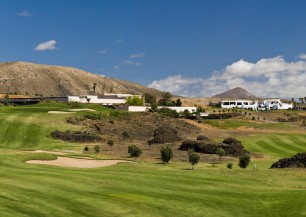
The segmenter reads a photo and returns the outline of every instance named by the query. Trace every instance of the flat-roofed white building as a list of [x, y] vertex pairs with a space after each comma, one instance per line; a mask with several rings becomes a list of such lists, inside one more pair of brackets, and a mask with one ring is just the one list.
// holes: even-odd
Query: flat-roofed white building
[[249, 100], [225, 100], [221, 102], [221, 107], [227, 109], [238, 108], [243, 109], [262, 110], [282, 110], [291, 109], [293, 108], [293, 104], [291, 103], [287, 103], [283, 102], [279, 99], [268, 99], [270, 100], [266, 100], [259, 102], [258, 101], [258, 100], [253, 101]]
[[230, 100], [226, 101], [222, 101], [221, 103], [221, 107], [227, 109], [237, 108], [246, 109], [251, 109], [256, 110], [257, 108], [257, 103], [256, 101], [254, 102], [250, 100]]

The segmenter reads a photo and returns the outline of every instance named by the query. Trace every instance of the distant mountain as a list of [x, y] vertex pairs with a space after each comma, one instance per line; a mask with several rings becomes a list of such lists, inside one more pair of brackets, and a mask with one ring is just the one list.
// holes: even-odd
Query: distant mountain
[[104, 93], [121, 93], [138, 94], [149, 93], [160, 96], [161, 92], [155, 89], [134, 83], [122, 80], [106, 77], [99, 75], [90, 73], [79, 69], [68, 67], [37, 64], [25, 62], [9, 62], [5, 63], [0, 63], [0, 93], [7, 93], [23, 95], [61, 96], [70, 95], [84, 95], [95, 94], [100, 95]]
[[222, 93], [212, 96], [212, 98], [221, 98], [238, 99], [251, 99], [256, 98], [256, 96], [244, 89], [240, 87], [237, 87], [235, 88]]

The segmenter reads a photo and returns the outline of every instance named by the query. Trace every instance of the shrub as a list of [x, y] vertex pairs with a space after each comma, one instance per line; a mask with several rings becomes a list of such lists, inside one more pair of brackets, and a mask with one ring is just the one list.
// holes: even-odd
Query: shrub
[[110, 147], [114, 145], [114, 141], [112, 140], [108, 140], [107, 145], [111, 146]]
[[136, 158], [140, 156], [142, 154], [142, 150], [136, 146], [135, 145], [132, 145], [128, 146], [128, 153], [129, 153], [131, 157], [135, 157], [135, 161], [136, 159]]
[[128, 132], [124, 131], [122, 134], [122, 136], [125, 140], [126, 139], [130, 138], [130, 136]]
[[90, 147], [85, 146], [83, 149], [83, 151], [88, 152], [89, 148]]
[[114, 124], [114, 120], [110, 120], [109, 122], [110, 124]]
[[95, 153], [100, 153], [100, 147], [97, 145], [94, 146]]
[[103, 116], [101, 112], [97, 113], [89, 113], [84, 115], [85, 118], [92, 120], [99, 120], [103, 119], [104, 116]]
[[249, 164], [251, 160], [251, 156], [249, 155], [243, 155], [245, 156], [241, 156], [239, 159], [239, 164], [238, 164], [240, 168], [242, 168], [246, 169]]
[[193, 154], [192, 152], [189, 156], [189, 162], [190, 162], [192, 166], [192, 171], [194, 167], [194, 165], [195, 165], [199, 162], [200, 158], [201, 157], [197, 154], [193, 152]]
[[168, 162], [172, 159], [173, 155], [173, 152], [171, 148], [167, 146], [163, 147], [160, 150], [161, 158], [165, 166], [166, 163], [170, 163]]
[[63, 132], [56, 130], [52, 132], [51, 135], [53, 138], [60, 139], [65, 141], [76, 142], [94, 142], [101, 141], [101, 137], [91, 132], [83, 131], [69, 131]]
[[78, 102], [69, 102], [66, 104], [68, 104], [70, 108], [74, 109], [75, 108], [81, 108], [82, 106], [82, 104]]
[[232, 169], [233, 165], [232, 163], [228, 163], [227, 166], [228, 169]]

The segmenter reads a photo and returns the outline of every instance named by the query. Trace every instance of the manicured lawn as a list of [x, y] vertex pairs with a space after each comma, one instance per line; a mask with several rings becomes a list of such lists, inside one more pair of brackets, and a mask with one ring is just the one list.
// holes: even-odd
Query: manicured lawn
[[222, 129], [235, 129], [239, 127], [244, 127], [258, 129], [264, 130], [265, 129], [272, 130], [276, 130], [289, 129], [292, 127], [286, 123], [272, 123], [260, 121], [255, 121], [243, 119], [224, 119], [222, 120], [205, 120], [204, 123]]
[[[294, 216], [300, 216], [305, 215], [306, 206], [304, 202], [306, 198], [306, 193], [304, 184], [306, 180], [306, 170], [275, 170], [259, 169], [254, 172], [251, 168], [246, 170], [239, 169], [235, 165], [233, 170], [226, 169], [224, 164], [214, 168], [207, 164], [199, 164], [194, 171], [184, 169], [190, 166], [182, 163], [178, 164], [173, 163], [165, 167], [159, 164], [149, 164], [145, 163], [133, 164], [122, 164], [110, 167], [97, 169], [69, 169], [38, 165], [29, 165], [22, 162], [41, 154], [18, 154], [8, 151], [1, 155], [0, 166], [1, 177], [0, 182], [1, 187], [0, 198], [0, 212], [2, 216], [129, 216]], [[47, 158], [46, 154], [41, 158]]]
[[[81, 169], [63, 168], [51, 166], [26, 164], [25, 161], [32, 159], [55, 159], [56, 155], [41, 153], [25, 153], [21, 149], [42, 149], [46, 150], [79, 148], [80, 144], [71, 144], [52, 139], [49, 134], [53, 130], [80, 129], [81, 127], [68, 124], [65, 120], [72, 115], [77, 115], [82, 113], [64, 115], [48, 114], [47, 111], [68, 111], [70, 106], [56, 103], [48, 104], [44, 103], [27, 107], [0, 107], [0, 187], [0, 216], [103, 216], [232, 216], [306, 216], [306, 191], [305, 187], [306, 175], [306, 169], [268, 169], [275, 160], [281, 157], [291, 156], [297, 152], [306, 151], [306, 134], [278, 133], [267, 133], [257, 134], [253, 136], [239, 136], [247, 150], [263, 154], [267, 159], [252, 160], [251, 164], [247, 170], [237, 168], [238, 159], [233, 160], [234, 167], [231, 171], [225, 167], [227, 162], [214, 166], [203, 162], [195, 166], [195, 170], [189, 170], [190, 166], [187, 162], [171, 161], [168, 166], [144, 161], [137, 163], [124, 163], [109, 167], [93, 169]], [[232, 123], [225, 121], [225, 128], [242, 124], [255, 127], [260, 124], [250, 122], [238, 122], [234, 119]], [[81, 105], [87, 108], [93, 108], [105, 115], [110, 114], [113, 110], [93, 105]], [[254, 164], [258, 165], [256, 171], [252, 168]], [[281, 124], [278, 129], [285, 129]]]

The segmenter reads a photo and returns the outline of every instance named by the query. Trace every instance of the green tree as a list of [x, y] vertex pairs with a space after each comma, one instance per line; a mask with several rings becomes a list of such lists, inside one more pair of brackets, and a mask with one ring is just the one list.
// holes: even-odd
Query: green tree
[[249, 164], [251, 160], [251, 156], [249, 155], [243, 155], [245, 156], [241, 156], [239, 159], [239, 164], [238, 164], [240, 168], [242, 168], [246, 169]]
[[93, 83], [93, 91], [95, 94], [96, 90], [97, 83]]
[[217, 154], [219, 157], [219, 164], [220, 164], [222, 156], [226, 155], [225, 154], [225, 150], [222, 148], [218, 148], [217, 150]]
[[145, 103], [147, 103], [151, 105], [154, 104], [156, 104], [157, 100], [156, 102], [156, 96], [149, 93], [145, 93], [144, 95], [144, 99]]
[[168, 162], [172, 159], [173, 155], [173, 152], [171, 148], [167, 146], [165, 146], [160, 149], [161, 158], [165, 166], [166, 163], [170, 163]]
[[95, 153], [100, 153], [100, 146], [96, 145], [94, 147]]
[[126, 103], [127, 105], [132, 106], [139, 106], [143, 105], [144, 102], [143, 99], [137, 96], [129, 96], [128, 98], [127, 96]]
[[172, 96], [170, 92], [164, 92], [166, 91], [162, 92], [162, 96], [161, 98], [158, 102], [159, 105], [162, 106], [169, 106], [167, 105], [171, 104], [171, 100]]
[[195, 165], [199, 162], [200, 158], [200, 156], [199, 155], [195, 153], [191, 153], [189, 156], [189, 162], [190, 162], [192, 166], [192, 170], [193, 170], [194, 166]]
[[136, 158], [140, 156], [142, 154], [142, 150], [136, 146], [135, 145], [132, 145], [128, 146], [128, 153], [129, 153], [131, 157], [135, 157], [135, 161], [136, 159]]
[[114, 141], [112, 140], [108, 140], [107, 145], [111, 147], [112, 146], [114, 145]]
[[83, 149], [83, 151], [85, 151], [87, 153], [89, 149], [86, 145]]
[[180, 107], [182, 106], [182, 103], [180, 99], [177, 99], [175, 103], [175, 106]]
[[3, 104], [6, 106], [10, 105], [9, 104], [9, 98], [10, 100], [9, 95], [8, 93], [6, 94], [5, 95], [3, 99]]

